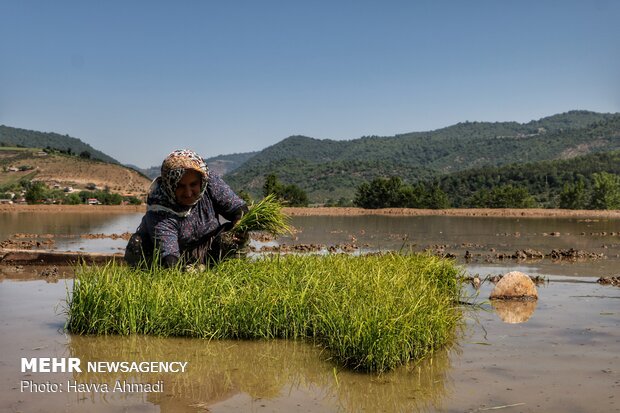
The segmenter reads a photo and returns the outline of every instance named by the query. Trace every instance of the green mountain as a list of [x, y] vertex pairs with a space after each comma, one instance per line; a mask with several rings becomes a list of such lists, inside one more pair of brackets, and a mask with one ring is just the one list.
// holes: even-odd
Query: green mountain
[[256, 196], [260, 195], [265, 175], [273, 172], [283, 183], [297, 185], [306, 191], [313, 202], [324, 202], [341, 198], [352, 199], [356, 188], [362, 183], [378, 177], [398, 176], [411, 183], [433, 179], [443, 175], [479, 167], [558, 159], [566, 159], [581, 155], [620, 149], [620, 114], [603, 114], [586, 111], [571, 111], [527, 123], [507, 122], [465, 122], [433, 131], [408, 133], [389, 137], [370, 136], [348, 141], [321, 140], [302, 136], [292, 136], [256, 154], [235, 170], [226, 176], [226, 180], [237, 190], [243, 189]]
[[70, 151], [75, 154], [79, 154], [87, 151], [92, 159], [98, 159], [106, 162], [119, 164], [118, 161], [102, 152], [95, 149], [90, 145], [68, 135], [61, 135], [56, 133], [42, 132], [16, 128], [0, 125], [0, 146], [16, 146], [32, 148], [47, 148], [47, 147], [61, 151]]

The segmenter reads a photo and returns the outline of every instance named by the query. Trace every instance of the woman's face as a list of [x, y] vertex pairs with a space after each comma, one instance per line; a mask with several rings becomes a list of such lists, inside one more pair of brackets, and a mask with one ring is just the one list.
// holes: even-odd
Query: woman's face
[[200, 196], [201, 184], [201, 175], [196, 171], [188, 170], [183, 175], [177, 185], [175, 193], [176, 202], [183, 206], [190, 206], [194, 205]]

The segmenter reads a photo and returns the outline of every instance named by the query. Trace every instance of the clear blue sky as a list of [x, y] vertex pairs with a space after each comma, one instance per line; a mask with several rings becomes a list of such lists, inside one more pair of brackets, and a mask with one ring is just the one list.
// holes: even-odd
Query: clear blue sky
[[205, 156], [260, 150], [296, 133], [322, 139], [354, 139], [366, 135], [386, 135], [435, 129], [463, 121], [527, 121], [574, 109], [620, 112], [620, 1], [600, 0], [385, 1], [60, 1], [0, 0], [0, 125], [73, 135], [125, 163], [146, 167], [156, 165], [174, 148], [190, 147]]

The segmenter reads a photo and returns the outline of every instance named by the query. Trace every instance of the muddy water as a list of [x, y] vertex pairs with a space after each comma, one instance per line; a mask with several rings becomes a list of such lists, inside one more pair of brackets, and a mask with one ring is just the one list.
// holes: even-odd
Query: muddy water
[[[293, 237], [284, 237], [277, 241], [281, 244], [322, 244], [326, 245], [353, 244], [362, 252], [386, 249], [395, 250], [406, 248], [435, 250], [439, 246], [444, 247], [446, 252], [455, 254], [461, 263], [466, 250], [474, 256], [471, 265], [482, 261], [485, 265], [492, 264], [485, 259], [499, 253], [513, 253], [517, 250], [530, 248], [547, 254], [553, 249], [576, 249], [605, 255], [606, 260], [591, 260], [585, 265], [568, 265], [562, 272], [573, 275], [606, 275], [618, 268], [616, 260], [620, 260], [620, 220], [600, 218], [594, 219], [560, 218], [524, 218], [421, 216], [404, 217], [384, 216], [334, 216], [306, 217], [294, 217], [292, 223], [298, 230]], [[53, 249], [64, 251], [117, 252], [125, 248], [126, 240], [107, 238], [91, 239], [80, 236], [87, 234], [117, 235], [134, 231], [140, 222], [141, 214], [68, 213], [64, 212], [49, 214], [35, 213], [0, 213], [0, 242], [18, 233], [54, 235]], [[544, 266], [548, 263], [542, 259], [538, 264]]]
[[75, 213], [63, 212], [54, 213], [18, 212], [6, 213], [0, 213], [0, 241], [10, 238], [15, 234], [27, 234], [54, 235], [53, 249], [64, 251], [75, 251], [84, 250], [92, 252], [117, 252], [126, 245], [126, 241], [121, 239], [114, 240], [110, 238], [94, 239], [85, 239], [80, 236], [87, 234], [121, 234], [125, 232], [134, 231], [140, 222], [142, 214], [121, 214], [89, 213], [79, 212]]
[[[619, 275], [618, 237], [601, 234], [620, 230], [618, 221], [535, 220], [525, 219], [418, 217], [299, 218], [294, 223], [300, 230], [297, 240], [279, 240], [284, 243], [294, 242], [335, 244], [354, 241], [369, 248], [400, 248], [404, 236], [421, 248], [435, 244], [449, 245], [458, 255], [474, 243], [481, 252], [493, 247], [497, 250], [571, 248], [604, 252], [608, 258], [574, 263], [543, 260], [536, 262], [507, 261], [490, 263], [480, 260], [465, 265], [468, 272], [484, 276], [517, 269], [532, 275], [546, 276], [550, 282], [539, 286], [539, 300], [535, 305], [495, 309], [485, 301], [493, 285], [484, 282], [475, 300], [482, 303], [483, 311], [467, 311], [465, 327], [455, 345], [423, 361], [380, 376], [353, 373], [335, 368], [321, 349], [309, 343], [285, 341], [212, 341], [142, 337], [81, 337], [64, 334], [62, 304], [72, 280], [0, 281], [0, 411], [161, 411], [168, 412], [303, 411], [309, 412], [406, 411], [608, 412], [620, 411], [620, 288], [601, 286], [594, 282], [599, 275]], [[78, 357], [84, 365], [89, 361], [179, 361], [188, 363], [185, 373], [21, 373], [21, 357]], [[131, 231], [140, 216], [111, 217], [106, 221], [86, 223], [81, 231], [104, 233]], [[111, 391], [118, 380], [139, 383], [162, 383], [161, 391], [148, 393]], [[22, 393], [21, 380], [62, 384], [64, 392], [33, 393], [27, 386]], [[110, 391], [67, 391], [75, 383], [108, 384]], [[11, 232], [36, 232], [36, 228], [13, 225]], [[81, 240], [80, 248], [93, 249], [92, 240]], [[559, 231], [559, 236], [543, 235]]]
[[581, 219], [457, 217], [441, 216], [423, 217], [357, 216], [353, 217], [296, 217], [293, 223], [300, 231], [292, 238], [281, 239], [282, 243], [325, 243], [334, 244], [355, 243], [362, 252], [383, 249], [397, 250], [402, 248], [420, 250], [428, 249], [435, 251], [438, 246], [445, 247], [445, 252], [455, 254], [459, 262], [464, 262], [463, 257], [467, 250], [473, 255], [470, 265], [482, 264], [492, 267], [494, 263], [500, 268], [507, 264], [493, 258], [498, 253], [511, 253], [523, 249], [533, 249], [546, 254], [555, 249], [575, 249], [604, 255], [606, 259], [577, 262], [557, 262], [550, 266], [548, 260], [540, 260], [534, 264], [549, 271], [569, 275], [604, 276], [614, 272], [620, 272], [620, 221], [608, 219], [585, 220]]

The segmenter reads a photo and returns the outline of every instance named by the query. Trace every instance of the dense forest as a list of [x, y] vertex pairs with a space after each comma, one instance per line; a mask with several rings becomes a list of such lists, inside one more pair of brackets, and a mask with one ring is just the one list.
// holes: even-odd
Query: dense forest
[[544, 161], [524, 164], [514, 164], [501, 167], [484, 167], [451, 174], [437, 179], [408, 184], [398, 177], [384, 178], [377, 178], [358, 186], [353, 204], [366, 208], [404, 207], [419, 208], [528, 208], [532, 207], [576, 209], [620, 209], [620, 151], [582, 156], [567, 160]]
[[620, 114], [601, 114], [584, 111], [573, 111], [522, 124], [515, 122], [466, 122], [429, 132], [419, 132], [387, 137], [371, 136], [349, 141], [320, 140], [301, 136], [292, 136], [256, 154], [225, 178], [234, 188], [243, 189], [255, 196], [259, 195], [266, 175], [273, 174], [287, 184], [294, 184], [306, 191], [311, 201], [321, 203], [342, 199], [353, 200], [358, 186], [379, 177], [397, 176], [408, 182], [413, 183], [435, 179], [445, 175], [474, 168], [495, 167], [515, 163], [525, 163], [557, 159], [568, 159], [577, 156], [620, 149]]
[[438, 181], [438, 186], [448, 194], [453, 207], [471, 207], [476, 205], [476, 198], [481, 195], [483, 191], [490, 191], [494, 188], [509, 185], [526, 189], [529, 194], [533, 196], [536, 205], [543, 207], [560, 207], [560, 196], [567, 185], [575, 185], [581, 181], [586, 188], [593, 186], [595, 174], [604, 172], [620, 176], [620, 151], [613, 151], [582, 156], [566, 160], [559, 160], [522, 164], [514, 164], [501, 167], [488, 167], [473, 169], [441, 177]]

